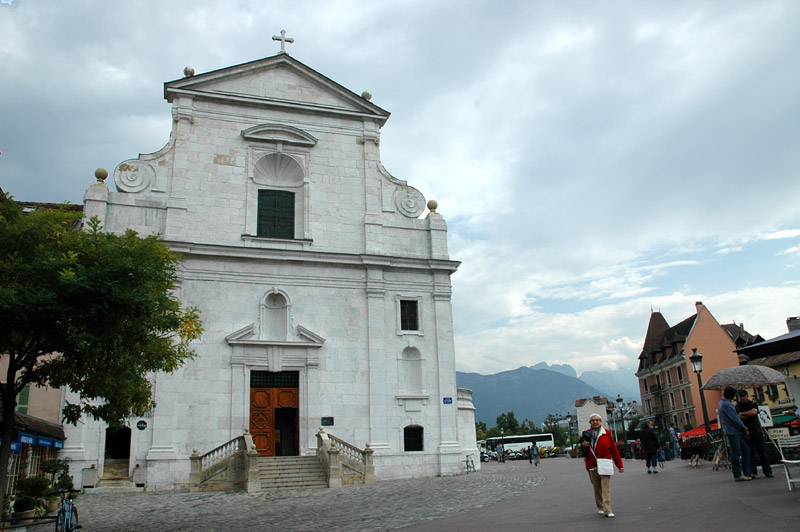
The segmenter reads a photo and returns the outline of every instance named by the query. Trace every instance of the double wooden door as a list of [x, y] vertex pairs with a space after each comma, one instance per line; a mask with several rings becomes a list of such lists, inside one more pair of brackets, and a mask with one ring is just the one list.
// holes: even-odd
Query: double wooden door
[[250, 433], [260, 456], [278, 456], [297, 455], [298, 445], [298, 429], [297, 416], [299, 405], [299, 397], [298, 388], [283, 388], [272, 387], [268, 388], [251, 388], [250, 407]]

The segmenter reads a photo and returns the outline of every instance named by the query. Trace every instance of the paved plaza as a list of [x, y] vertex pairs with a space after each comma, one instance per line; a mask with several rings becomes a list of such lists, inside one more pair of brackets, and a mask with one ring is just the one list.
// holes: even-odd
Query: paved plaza
[[647, 475], [643, 461], [625, 460], [625, 473], [612, 478], [612, 501], [616, 519], [598, 518], [582, 459], [550, 458], [537, 468], [525, 461], [484, 464], [480, 472], [452, 477], [390, 481], [318, 491], [299, 491], [270, 495], [235, 492], [183, 493], [85, 494], [76, 500], [84, 531], [230, 532], [259, 531], [376, 531], [401, 529], [405, 532], [566, 530], [599, 529], [663, 531], [687, 530], [730, 531], [746, 530], [797, 531], [800, 514], [800, 491], [789, 492], [780, 466], [775, 468], [775, 478], [735, 483], [729, 470], [714, 471], [707, 465], [695, 470], [682, 461], [671, 461], [659, 475]]

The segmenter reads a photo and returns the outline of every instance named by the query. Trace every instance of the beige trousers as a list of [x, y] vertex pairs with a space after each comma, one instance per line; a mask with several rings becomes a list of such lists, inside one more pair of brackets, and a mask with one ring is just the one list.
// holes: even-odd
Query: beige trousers
[[596, 469], [587, 470], [593, 487], [596, 506], [598, 510], [602, 511], [606, 514], [612, 513], [610, 490], [610, 476], [604, 475], [598, 475]]

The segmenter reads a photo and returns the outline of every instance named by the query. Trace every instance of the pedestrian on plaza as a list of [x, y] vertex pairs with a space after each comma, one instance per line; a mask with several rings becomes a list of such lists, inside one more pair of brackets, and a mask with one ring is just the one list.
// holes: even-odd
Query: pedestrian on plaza
[[502, 443], [497, 443], [496, 448], [497, 457], [499, 462], [504, 463], [505, 459], [504, 454], [504, 449]]
[[676, 427], [675, 423], [671, 423], [669, 429], [669, 437], [670, 443], [672, 447], [674, 456], [676, 459], [680, 457], [679, 434]]
[[731, 453], [730, 457], [732, 470], [735, 481], [747, 481], [752, 480], [751, 471], [750, 448], [744, 440], [748, 435], [748, 430], [740, 418], [732, 402], [738, 393], [735, 388], [729, 386], [724, 389], [722, 398], [718, 407], [718, 414], [720, 425], [728, 440]]
[[533, 460], [536, 466], [538, 466], [540, 462], [540, 457], [541, 455], [540, 450], [537, 443], [533, 441], [533, 444], [530, 449], [531, 454], [533, 458]]
[[649, 421], [643, 421], [640, 433], [640, 440], [642, 444], [646, 459], [647, 474], [658, 473], [657, 466], [657, 459], [659, 448], [658, 436], [654, 429], [651, 426]]
[[599, 514], [611, 518], [616, 517], [611, 508], [610, 479], [613, 474], [613, 468], [615, 464], [620, 473], [624, 472], [622, 460], [612, 435], [602, 427], [602, 417], [595, 413], [589, 417], [590, 431], [585, 431], [581, 439], [581, 445], [583, 449], [589, 451], [585, 458], [585, 466], [594, 490], [595, 503]]
[[736, 408], [740, 418], [744, 423], [748, 430], [749, 436], [745, 440], [749, 446], [751, 451], [751, 466], [752, 478], [758, 478], [757, 459], [757, 455], [761, 462], [763, 472], [765, 477], [773, 477], [772, 471], [766, 449], [765, 436], [758, 416], [759, 410], [758, 405], [753, 401], [749, 399], [749, 393], [745, 390], [739, 390]]

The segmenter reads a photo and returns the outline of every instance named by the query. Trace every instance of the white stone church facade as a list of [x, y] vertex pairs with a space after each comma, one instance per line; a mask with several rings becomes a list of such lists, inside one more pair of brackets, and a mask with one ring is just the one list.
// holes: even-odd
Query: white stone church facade
[[85, 216], [98, 216], [107, 231], [122, 232], [130, 227], [142, 234], [157, 233], [185, 258], [180, 270], [179, 294], [185, 305], [199, 307], [206, 332], [194, 348], [198, 356], [172, 375], [158, 374], [152, 377], [157, 406], [148, 418], [130, 419], [126, 430], [113, 432], [101, 423], [86, 418], [77, 427], [67, 426], [63, 456], [71, 458], [73, 474], [94, 466], [102, 477], [105, 458], [127, 455], [131, 474], [136, 468], [147, 489], [174, 489], [187, 485], [193, 448], [205, 453], [249, 430], [261, 455], [312, 455], [319, 428], [360, 448], [371, 447], [377, 479], [452, 474], [462, 471], [465, 454], [475, 454], [474, 410], [469, 393], [457, 392], [450, 279], [459, 264], [448, 257], [445, 221], [435, 210], [422, 217], [426, 203], [422, 193], [387, 173], [379, 159], [380, 130], [390, 114], [286, 54], [197, 75], [187, 69], [185, 78], [165, 83], [165, 97], [172, 105], [173, 127], [165, 148], [121, 163], [114, 171], [116, 193], [100, 180], [85, 193]]

